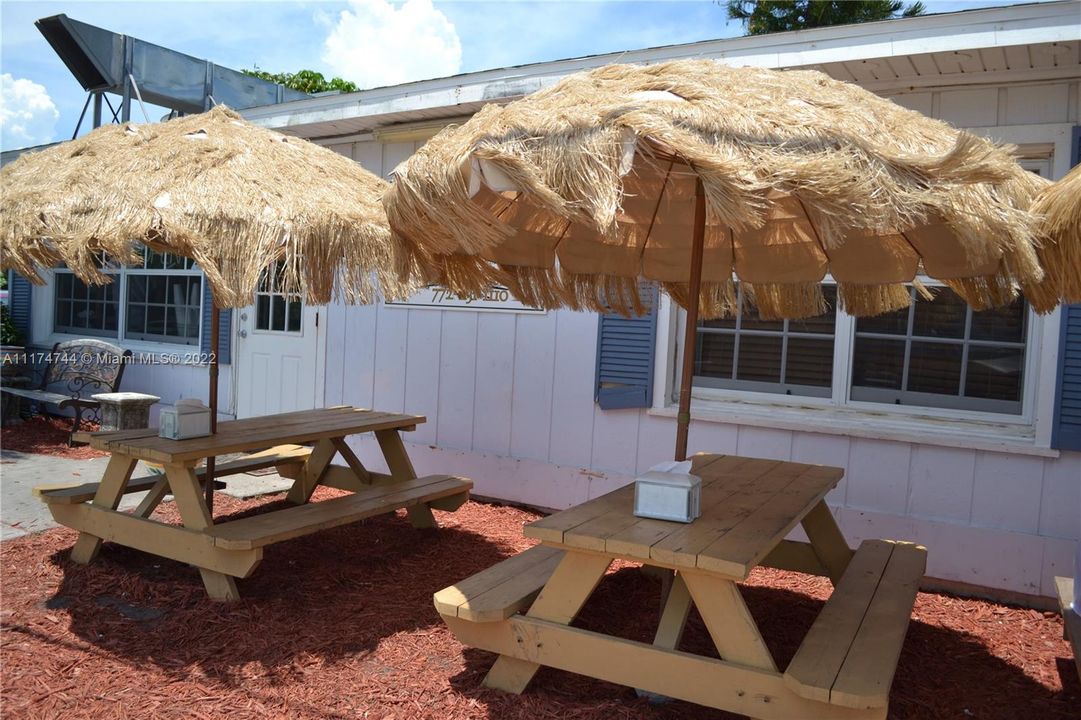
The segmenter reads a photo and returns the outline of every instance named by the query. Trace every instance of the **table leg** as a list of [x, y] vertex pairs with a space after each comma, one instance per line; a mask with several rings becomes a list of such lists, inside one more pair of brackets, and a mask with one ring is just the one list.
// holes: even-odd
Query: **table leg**
[[[395, 483], [415, 479], [417, 475], [397, 430], [382, 430], [375, 433], [381, 449]], [[425, 504], [416, 504], [407, 509], [408, 517], [414, 528], [431, 528], [438, 527], [430, 508]]]
[[653, 642], [654, 646], [674, 650], [678, 648], [692, 604], [691, 597], [686, 583], [681, 573], [677, 573], [674, 577], [663, 608], [661, 614], [660, 622]]
[[[99, 486], [91, 503], [112, 510], [116, 510], [120, 502], [137, 461], [125, 455], [115, 454], [111, 456]], [[102, 539], [87, 532], [81, 532], [71, 552], [71, 560], [81, 564], [87, 564], [93, 560], [100, 551]]]
[[[194, 470], [188, 467], [168, 465], [166, 469], [168, 483], [184, 525], [188, 529], [203, 531], [209, 529], [213, 524], [213, 520], [200, 489], [199, 479]], [[234, 578], [219, 572], [199, 567], [199, 571], [210, 599], [222, 601], [238, 600], [240, 596]]]
[[169, 490], [168, 480], [164, 475], [155, 482], [155, 483], [133, 513], [137, 517], [144, 518], [148, 518], [162, 501]]
[[711, 575], [695, 572], [681, 573], [691, 597], [701, 616], [722, 659], [730, 662], [773, 671], [778, 669], [743, 599], [735, 582]]
[[287, 500], [296, 505], [301, 505], [307, 503], [331, 461], [338, 451], [332, 440], [324, 438], [316, 442], [311, 453], [305, 462], [299, 474], [287, 494]]
[[344, 438], [332, 438], [331, 440], [340, 456], [345, 460], [348, 466], [362, 483], [370, 485], [372, 481], [371, 475], [360, 460], [352, 450]]
[[[528, 617], [569, 625], [592, 593], [612, 562], [611, 557], [567, 551], [528, 612]], [[523, 692], [539, 668], [537, 664], [501, 654], [483, 681], [486, 686], [518, 694]]]
[[849, 547], [828, 506], [824, 500], [820, 500], [803, 519], [802, 524], [815, 554], [826, 569], [834, 586], [839, 582], [854, 554], [853, 550]]

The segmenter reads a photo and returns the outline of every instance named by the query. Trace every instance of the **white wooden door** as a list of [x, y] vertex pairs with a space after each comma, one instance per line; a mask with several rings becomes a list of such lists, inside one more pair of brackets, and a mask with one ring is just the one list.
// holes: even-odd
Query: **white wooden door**
[[305, 306], [298, 297], [284, 295], [275, 291], [273, 278], [268, 276], [257, 291], [255, 304], [238, 312], [234, 351], [236, 364], [237, 417], [242, 418], [309, 409], [320, 405], [324, 369], [322, 365], [323, 343], [320, 315], [322, 308]]

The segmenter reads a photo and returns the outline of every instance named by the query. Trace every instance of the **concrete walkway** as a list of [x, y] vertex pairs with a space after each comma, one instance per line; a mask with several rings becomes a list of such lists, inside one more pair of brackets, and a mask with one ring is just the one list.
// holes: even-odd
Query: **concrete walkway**
[[[44, 484], [68, 484], [99, 481], [108, 461], [107, 457], [79, 460], [1, 450], [0, 455], [0, 542], [29, 533], [42, 531], [56, 526], [46, 505], [33, 496], [32, 487]], [[274, 474], [255, 476], [242, 474], [225, 478], [226, 488], [220, 492], [241, 498], [284, 492], [293, 482]], [[128, 509], [136, 507], [146, 493], [132, 493], [124, 496], [119, 508]], [[136, 467], [134, 478], [150, 474], [141, 463]], [[165, 502], [172, 501], [168, 495]]]

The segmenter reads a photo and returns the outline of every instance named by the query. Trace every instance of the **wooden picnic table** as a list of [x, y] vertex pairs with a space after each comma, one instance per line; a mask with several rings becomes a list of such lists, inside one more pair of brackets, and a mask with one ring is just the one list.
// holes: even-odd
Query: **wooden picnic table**
[[[823, 498], [844, 476], [840, 468], [719, 455], [695, 455], [692, 472], [702, 478], [701, 517], [688, 524], [639, 518], [633, 514], [634, 484], [525, 526], [524, 533], [541, 544], [435, 594], [435, 607], [462, 643], [500, 654], [484, 681], [489, 687], [522, 693], [541, 664], [757, 718], [884, 718], [890, 686], [927, 553], [916, 545], [878, 540], [865, 541], [857, 552], [850, 549]], [[758, 564], [830, 577], [836, 588], [787, 669], [780, 672], [737, 586]], [[634, 561], [673, 573], [652, 646], [569, 626], [615, 559]], [[719, 654], [720, 660], [679, 652], [678, 647], [692, 602], [698, 610]], [[784, 539], [800, 523], [810, 542]]]
[[[33, 491], [47, 505], [57, 522], [81, 532], [70, 557], [78, 563], [90, 563], [106, 540], [197, 566], [210, 597], [219, 600], [239, 599], [235, 578], [248, 577], [261, 562], [264, 546], [406, 507], [411, 524], [419, 528], [436, 526], [430, 509], [455, 510], [467, 500], [472, 484], [469, 480], [441, 475], [418, 478], [398, 433], [414, 429], [425, 417], [340, 406], [219, 423], [216, 435], [184, 440], [160, 439], [155, 428], [86, 434], [92, 448], [112, 453], [100, 483], [40, 486]], [[215, 523], [200, 489], [204, 474], [196, 467], [201, 459], [234, 453], [249, 453], [242, 458], [217, 466], [215, 477], [275, 466], [281, 475], [294, 480], [286, 498], [292, 506], [239, 519]], [[374, 432], [390, 473], [369, 472], [346, 443], [347, 436]], [[166, 493], [172, 494], [184, 526], [171, 525], [149, 518]], [[163, 464], [165, 475], [136, 479], [130, 478], [139, 460]], [[308, 502], [318, 484], [349, 491], [348, 495], [313, 503]], [[149, 491], [132, 514], [116, 510], [124, 493]], [[330, 464], [340, 454], [347, 466]]]

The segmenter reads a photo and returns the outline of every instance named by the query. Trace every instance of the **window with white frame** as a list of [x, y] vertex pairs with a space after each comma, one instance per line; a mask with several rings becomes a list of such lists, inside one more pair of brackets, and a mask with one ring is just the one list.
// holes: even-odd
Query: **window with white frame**
[[828, 286], [823, 289], [828, 308], [825, 314], [809, 319], [768, 321], [758, 317], [757, 312], [745, 299], [741, 285], [737, 290], [739, 312], [732, 318], [700, 322], [695, 370], [695, 384], [704, 387], [725, 388], [792, 395], [827, 397], [831, 395], [835, 339], [836, 287]]
[[142, 262], [134, 266], [123, 266], [103, 260], [99, 267], [114, 280], [108, 285], [87, 285], [63, 265], [56, 269], [53, 328], [55, 332], [97, 336], [118, 339], [193, 345], [199, 344], [202, 303], [202, 274], [190, 258], [144, 248]]
[[[854, 318], [837, 309], [835, 286], [824, 286], [828, 309], [824, 315], [805, 320], [763, 321], [741, 296], [736, 317], [699, 323], [694, 387], [837, 399], [848, 402], [949, 409], [1019, 415], [1022, 411], [1026, 349], [1030, 311], [1023, 299], [993, 310], [975, 312], [952, 289], [932, 286], [933, 300], [917, 296], [909, 308], [869, 318]], [[835, 366], [844, 362], [848, 371], [835, 378]]]
[[855, 321], [850, 396], [851, 400], [1013, 414], [1021, 414], [1027, 330], [1028, 308], [1021, 298], [1006, 307], [976, 313], [952, 290], [941, 287], [930, 302], [918, 297], [909, 308], [869, 318], [860, 318]]

